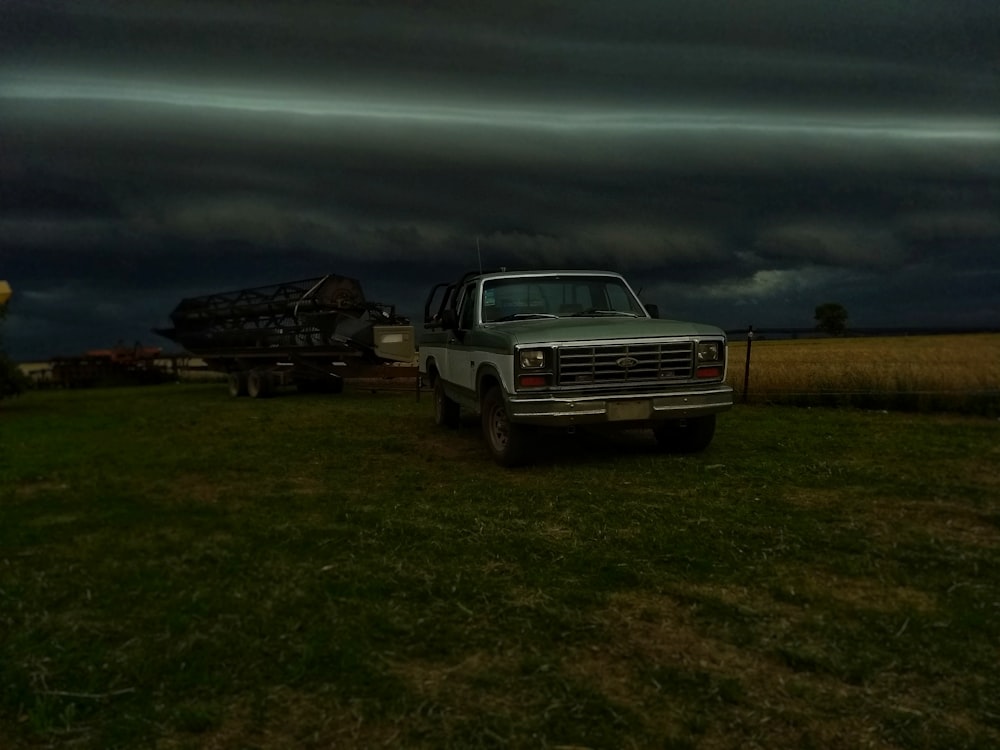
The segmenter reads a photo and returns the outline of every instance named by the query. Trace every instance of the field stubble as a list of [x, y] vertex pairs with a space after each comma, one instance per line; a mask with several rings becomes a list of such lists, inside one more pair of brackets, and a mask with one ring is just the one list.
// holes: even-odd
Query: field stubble
[[[752, 345], [748, 402], [802, 405], [849, 406], [917, 411], [952, 411], [997, 416], [1000, 412], [1000, 334], [953, 335], [871, 338], [838, 338], [754, 341]], [[745, 384], [746, 342], [731, 342], [729, 350], [729, 381], [741, 399]]]

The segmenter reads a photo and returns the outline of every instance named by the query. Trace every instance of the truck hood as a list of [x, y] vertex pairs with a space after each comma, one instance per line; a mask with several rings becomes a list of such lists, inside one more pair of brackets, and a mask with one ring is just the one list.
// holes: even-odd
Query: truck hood
[[509, 336], [513, 343], [523, 345], [564, 342], [600, 340], [703, 336], [724, 337], [724, 331], [714, 326], [672, 320], [605, 316], [607, 317], [551, 318], [530, 319], [490, 324], [483, 327], [495, 335]]

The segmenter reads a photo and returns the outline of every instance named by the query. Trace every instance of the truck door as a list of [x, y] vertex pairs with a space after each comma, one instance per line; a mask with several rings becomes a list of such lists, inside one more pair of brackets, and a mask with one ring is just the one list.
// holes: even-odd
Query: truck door
[[469, 282], [460, 293], [457, 310], [458, 332], [450, 334], [447, 349], [447, 380], [464, 389], [474, 391], [475, 385], [474, 381], [476, 363], [471, 338], [476, 321], [476, 282]]

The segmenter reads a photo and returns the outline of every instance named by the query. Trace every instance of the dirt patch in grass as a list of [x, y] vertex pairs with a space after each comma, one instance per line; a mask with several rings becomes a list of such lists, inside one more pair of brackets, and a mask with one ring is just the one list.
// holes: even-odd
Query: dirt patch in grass
[[411, 736], [433, 727], [433, 737], [451, 747], [460, 747], [463, 743], [457, 738], [476, 736], [475, 746], [481, 746], [485, 740], [489, 745], [505, 746], [512, 736], [529, 732], [529, 726], [538, 720], [542, 707], [538, 705], [538, 694], [525, 688], [522, 681], [531, 677], [517, 672], [518, 652], [490, 652], [478, 651], [466, 654], [459, 662], [437, 662], [424, 659], [395, 660], [389, 665], [393, 674], [407, 684], [417, 703], [410, 709], [404, 725]]
[[574, 530], [558, 524], [549, 523], [545, 523], [540, 525], [537, 532], [539, 536], [551, 542], [561, 543], [574, 536]]
[[35, 497], [42, 494], [59, 493], [65, 493], [72, 489], [70, 483], [55, 481], [38, 481], [22, 483], [13, 488], [14, 498], [25, 499]]
[[[478, 429], [478, 424], [464, 424], [458, 429], [454, 430], [431, 425], [431, 429], [425, 431], [420, 435], [419, 452], [425, 458], [427, 462], [436, 464], [443, 461], [452, 461], [459, 460], [466, 461], [480, 458], [484, 461], [488, 460], [486, 449]], [[428, 422], [432, 417], [428, 415]]]
[[994, 548], [1000, 545], [1000, 528], [996, 521], [1000, 514], [995, 510], [974, 508], [967, 503], [946, 500], [916, 501], [903, 498], [884, 498], [871, 506], [870, 517], [865, 520], [873, 535], [887, 539], [899, 540], [908, 535], [917, 535], [951, 543], [987, 548]]
[[220, 500], [220, 490], [222, 486], [220, 482], [208, 479], [200, 475], [181, 475], [171, 479], [170, 484], [170, 492], [172, 496], [183, 501], [216, 505]]
[[552, 597], [543, 590], [528, 588], [521, 586], [511, 586], [507, 591], [504, 598], [505, 604], [515, 608], [531, 610], [530, 609], [547, 606], [551, 603]]
[[[876, 500], [855, 500], [843, 488], [799, 490], [786, 496], [786, 500], [801, 508], [842, 511], [844, 525], [855, 528], [869, 538], [899, 540], [903, 534], [916, 533], [956, 543], [987, 547], [1000, 546], [1000, 507], [995, 503], [980, 508], [963, 500], [921, 500], [883, 495]], [[991, 475], [988, 483], [1000, 485], [1000, 481]], [[970, 475], [969, 479], [979, 484], [983, 482]]]
[[[864, 610], [879, 612], [913, 611], [923, 613], [933, 612], [936, 607], [936, 598], [924, 591], [890, 582], [882, 582], [867, 578], [850, 577], [812, 568], [806, 570], [799, 567], [786, 570], [781, 579], [786, 582], [782, 588], [788, 599], [828, 603], [832, 602], [834, 607], [843, 606], [851, 611]], [[767, 598], [754, 603], [762, 611], [774, 611], [775, 600]]]
[[[844, 487], [828, 488], [811, 487], [807, 489], [799, 488], [790, 488], [783, 498], [787, 501], [799, 507], [826, 510], [831, 508], [848, 510], [845, 506], [845, 491]], [[852, 502], [849, 509], [852, 513], [865, 508], [859, 503]]]
[[181, 725], [180, 729], [161, 738], [154, 746], [159, 750], [186, 750], [195, 746], [203, 750], [231, 750], [249, 748], [267, 748], [275, 750], [298, 750], [302, 748], [355, 748], [392, 747], [401, 732], [401, 727], [391, 722], [375, 722], [367, 720], [358, 708], [320, 690], [305, 692], [282, 686], [270, 690], [265, 696], [242, 698], [223, 709], [191, 705], [175, 721]]
[[995, 447], [988, 453], [985, 461], [967, 461], [963, 463], [961, 470], [965, 481], [988, 489], [1000, 488], [1000, 473], [995, 469], [1000, 463], [1000, 448]]
[[979, 512], [965, 504], [950, 502], [919, 503], [900, 501], [898, 515], [900, 520], [906, 519], [915, 528], [920, 529], [930, 536], [945, 541], [988, 548], [995, 548], [1000, 545], [1000, 528], [996, 520], [1000, 515], [996, 510], [993, 514]]
[[[649, 735], [695, 742], [700, 747], [895, 747], [881, 735], [879, 713], [864, 710], [872, 696], [865, 688], [844, 683], [826, 674], [797, 672], [773, 656], [709, 636], [695, 623], [691, 608], [670, 597], [624, 594], [614, 596], [610, 606], [599, 615], [603, 626], [616, 635], [606, 646], [578, 648], [565, 663], [564, 670], [574, 678], [591, 682], [618, 703], [643, 706]], [[745, 597], [727, 589], [711, 589], [715, 597], [735, 599], [746, 605]], [[780, 606], [776, 608], [791, 617], [794, 607]], [[774, 625], [776, 631], [782, 630], [780, 615]], [[775, 604], [769, 604], [772, 617]]]
[[458, 689], [459, 684], [481, 674], [496, 674], [507, 669], [506, 661], [484, 651], [469, 653], [460, 661], [455, 663], [437, 662], [421, 659], [413, 659], [391, 663], [391, 671], [417, 690], [418, 694], [428, 699], [441, 700], [448, 694]]

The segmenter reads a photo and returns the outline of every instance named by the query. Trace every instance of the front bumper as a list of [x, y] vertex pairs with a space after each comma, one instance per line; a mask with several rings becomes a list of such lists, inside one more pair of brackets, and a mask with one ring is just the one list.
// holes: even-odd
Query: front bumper
[[731, 408], [733, 404], [733, 389], [727, 385], [719, 384], [709, 387], [701, 387], [667, 393], [661, 391], [630, 393], [626, 395], [616, 394], [585, 395], [517, 394], [508, 398], [508, 411], [511, 422], [559, 427], [592, 424], [625, 424], [688, 418], [717, 413]]

